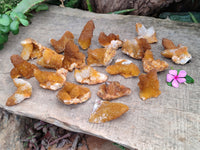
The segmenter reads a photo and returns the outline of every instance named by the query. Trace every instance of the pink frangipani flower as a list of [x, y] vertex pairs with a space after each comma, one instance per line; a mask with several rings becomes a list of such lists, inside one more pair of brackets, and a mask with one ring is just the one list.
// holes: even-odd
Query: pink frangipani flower
[[167, 80], [166, 78], [167, 82], [172, 82], [172, 86], [176, 88], [180, 87], [179, 86], [179, 83], [183, 83], [187, 81], [186, 80], [185, 78], [187, 74], [185, 70], [181, 70], [180, 69], [179, 74], [177, 70], [169, 70], [169, 74], [167, 74]]

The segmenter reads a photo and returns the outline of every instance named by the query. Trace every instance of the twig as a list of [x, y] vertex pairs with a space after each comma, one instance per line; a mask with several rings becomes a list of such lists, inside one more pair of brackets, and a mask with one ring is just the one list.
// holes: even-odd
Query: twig
[[83, 138], [85, 142], [87, 150], [89, 150], [89, 149], [85, 135], [84, 134]]
[[68, 133], [63, 136], [59, 138], [58, 138], [50, 143], [49, 142], [49, 146], [56, 144], [59, 140], [61, 140], [65, 138], [67, 138], [71, 136], [71, 133]]
[[64, 5], [64, 1], [66, 0], [60, 0], [60, 3], [61, 1], [60, 7], [66, 7]]
[[76, 150], [80, 137], [80, 135], [78, 133], [77, 136], [76, 136], [74, 141], [73, 142], [72, 147], [68, 150]]

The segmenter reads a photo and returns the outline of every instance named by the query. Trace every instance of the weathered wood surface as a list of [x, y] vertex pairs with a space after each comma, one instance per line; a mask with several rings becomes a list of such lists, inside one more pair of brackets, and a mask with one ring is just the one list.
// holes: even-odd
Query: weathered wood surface
[[[20, 28], [20, 32], [17, 36], [10, 35], [9, 40], [4, 49], [0, 53], [0, 81], [1, 79], [0, 94], [1, 98], [0, 103], [0, 107], [17, 114], [46, 121], [72, 131], [81, 132], [97, 136], [103, 138], [111, 140], [130, 148], [145, 149], [149, 150], [152, 149], [175, 149], [179, 150], [184, 149], [199, 149], [200, 145], [200, 77], [199, 78], [200, 70], [200, 43], [200, 26], [193, 24], [185, 24], [145, 17], [132, 16], [108, 15], [96, 14], [74, 9], [66, 8], [50, 7], [49, 11], [39, 13], [35, 15], [30, 26]], [[160, 85], [160, 89], [163, 93], [157, 98], [153, 98], [143, 102], [139, 97], [138, 78], [134, 78], [126, 79], [120, 76], [109, 76], [110, 81], [117, 80], [132, 89], [132, 95], [115, 100], [115, 102], [121, 102], [129, 106], [129, 111], [120, 118], [103, 124], [92, 124], [88, 122], [88, 119], [96, 99], [99, 99], [96, 94], [99, 85], [86, 86], [92, 90], [92, 96], [90, 100], [82, 104], [69, 106], [65, 106], [58, 101], [56, 97], [57, 91], [51, 91], [40, 88], [38, 82], [33, 78], [27, 80], [33, 85], [33, 92], [31, 98], [18, 105], [11, 107], [6, 107], [5, 104], [7, 99], [16, 89], [9, 75], [9, 73], [13, 66], [10, 61], [10, 56], [14, 54], [20, 54], [22, 48], [19, 42], [30, 37], [41, 43], [43, 45], [51, 48], [49, 40], [52, 38], [59, 39], [63, 33], [67, 30], [71, 31], [75, 35], [76, 43], [82, 28], [89, 19], [93, 19], [96, 27], [94, 33], [91, 48], [101, 47], [98, 43], [98, 36], [100, 32], [119, 34], [122, 40], [136, 38], [135, 25], [136, 22], [140, 22], [148, 26], [154, 25], [159, 42], [152, 45], [152, 50], [156, 59], [160, 58], [168, 62], [170, 66], [176, 69], [185, 69], [195, 80], [195, 84], [189, 85], [182, 85], [176, 89], [168, 86], [165, 82], [165, 78], [167, 71], [158, 74]], [[168, 59], [164, 58], [160, 55], [160, 51], [164, 49], [161, 44], [161, 38], [168, 38], [172, 40], [177, 44], [181, 43], [188, 46], [193, 58], [191, 62], [183, 66], [174, 64]], [[141, 61], [132, 59], [121, 53], [119, 49], [115, 58], [126, 58], [130, 59], [139, 66], [142, 72], [142, 65]], [[67, 81], [75, 82], [72, 72], [67, 75]], [[97, 70], [106, 73], [104, 67], [96, 67]]]

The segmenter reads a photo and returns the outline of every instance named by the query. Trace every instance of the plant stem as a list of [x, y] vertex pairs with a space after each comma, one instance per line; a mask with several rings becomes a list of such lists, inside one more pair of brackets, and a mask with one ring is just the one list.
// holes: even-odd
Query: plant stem
[[195, 17], [191, 12], [188, 12], [190, 15], [194, 23], [199, 23]]
[[71, 148], [69, 149], [72, 150], [76, 150], [77, 148], [78, 143], [80, 138], [80, 135], [76, 134], [78, 135], [76, 136]]
[[93, 10], [92, 11], [92, 6], [90, 2], [90, 0], [86, 0], [87, 6], [89, 11], [92, 12]]
[[135, 11], [135, 9], [127, 9], [125, 10], [121, 10], [113, 12], [107, 13], [110, 14], [119, 14], [129, 12]]

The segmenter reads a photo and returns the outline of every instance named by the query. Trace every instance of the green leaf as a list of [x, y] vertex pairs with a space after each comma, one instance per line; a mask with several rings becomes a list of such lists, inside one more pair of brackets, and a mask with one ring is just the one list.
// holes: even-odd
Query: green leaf
[[167, 85], [172, 87], [172, 82], [167, 82]]
[[19, 32], [19, 28], [17, 29], [12, 31], [13, 35], [17, 35]]
[[11, 19], [10, 16], [6, 15], [8, 14], [3, 14], [0, 19], [0, 24], [6, 26], [7, 26], [11, 23]]
[[192, 19], [194, 23], [198, 23], [198, 22], [194, 15], [190, 12], [188, 12]]
[[32, 7], [40, 3], [46, 1], [44, 0], [23, 0], [19, 3], [18, 4], [13, 10], [13, 12], [20, 12], [24, 13], [28, 12], [31, 8]]
[[4, 47], [4, 45], [2, 44], [0, 44], [0, 49], [1, 51]]
[[11, 10], [7, 11], [6, 10], [5, 14], [10, 15], [11, 11]]
[[36, 9], [39, 5], [40, 4], [37, 4], [33, 6], [25, 13], [30, 12]]
[[9, 26], [6, 26], [0, 25], [0, 31], [4, 33], [8, 33], [10, 30]]
[[22, 14], [24, 13], [19, 12], [15, 14], [17, 15], [16, 16], [19, 18], [23, 19], [27, 19], [26, 15]]
[[44, 4], [40, 4], [35, 10], [37, 12], [45, 10], [48, 10], [48, 5]]
[[12, 19], [13, 20], [16, 18], [17, 14], [18, 13], [12, 12], [11, 11], [10, 16]]
[[194, 79], [188, 75], [186, 75], [185, 80], [186, 78], [186, 83], [191, 84], [189, 83], [194, 83]]
[[3, 44], [4, 44], [4, 38], [2, 34], [0, 34], [0, 45]]
[[114, 145], [121, 149], [121, 150], [125, 150], [127, 149], [123, 146], [119, 144], [115, 143], [112, 144]]
[[0, 45], [3, 44], [8, 41], [8, 34], [0, 34]]
[[181, 69], [177, 69], [177, 74], [180, 74], [178, 73], [182, 70]]
[[4, 6], [5, 8], [12, 9], [12, 6], [9, 4], [4, 4]]
[[28, 20], [20, 18], [19, 19], [20, 23], [25, 26], [28, 26], [29, 24]]
[[8, 40], [8, 34], [4, 34], [3, 37], [4, 35], [4, 42], [5, 44]]
[[79, 4], [80, 6], [81, 1], [79, 0], [68, 0], [70, 1], [65, 1], [65, 6], [67, 7], [74, 8], [78, 8]]
[[135, 11], [135, 9], [127, 9], [125, 10], [121, 10], [113, 12], [108, 13], [110, 14], [120, 14], [130, 12]]
[[86, 3], [89, 11], [92, 12], [93, 10], [92, 11], [92, 6], [90, 2], [90, 0], [86, 0]]
[[11, 32], [15, 35], [18, 34], [19, 30], [19, 21], [17, 20], [13, 20], [15, 21], [11, 22], [10, 27]]
[[19, 12], [15, 13], [17, 12], [12, 12], [11, 11], [10, 16], [13, 20], [17, 18], [17, 19], [21, 18], [22, 19], [27, 19], [27, 18], [23, 13]]

